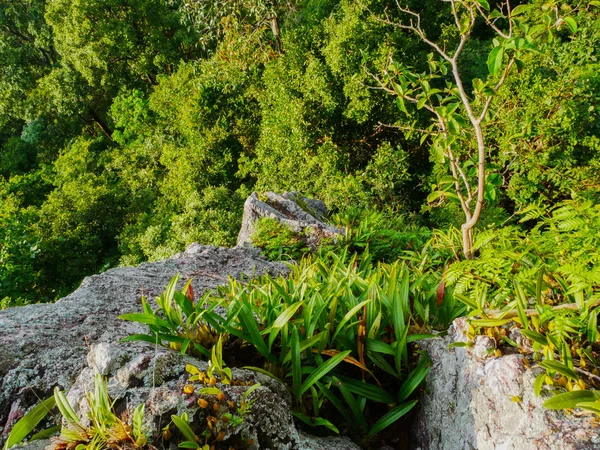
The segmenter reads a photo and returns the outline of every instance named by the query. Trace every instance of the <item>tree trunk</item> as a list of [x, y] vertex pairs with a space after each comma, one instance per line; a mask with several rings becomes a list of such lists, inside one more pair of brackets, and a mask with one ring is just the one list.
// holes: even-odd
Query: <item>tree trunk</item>
[[283, 53], [283, 46], [280, 34], [280, 30], [277, 16], [275, 14], [274, 16], [270, 18], [270, 23], [275, 42], [276, 51], [281, 54]]
[[110, 141], [113, 141], [112, 135], [112, 131], [103, 120], [104, 119], [100, 118], [94, 110], [90, 108], [89, 111], [90, 116], [94, 122], [95, 122]]

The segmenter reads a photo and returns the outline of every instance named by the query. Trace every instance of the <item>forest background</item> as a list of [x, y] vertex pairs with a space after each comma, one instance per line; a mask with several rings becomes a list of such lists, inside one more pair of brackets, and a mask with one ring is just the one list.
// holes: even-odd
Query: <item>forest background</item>
[[[83, 277], [115, 266], [165, 258], [193, 243], [234, 246], [241, 221], [243, 201], [254, 190], [295, 191], [322, 199], [335, 213], [354, 208], [376, 210], [412, 226], [450, 231], [465, 221], [445, 155], [432, 150], [437, 135], [425, 104], [405, 105], [396, 85], [384, 76], [400, 65], [419, 75], [432, 73], [431, 47], [416, 33], [393, 25], [407, 19], [394, 2], [371, 0], [230, 0], [206, 2], [191, 0], [4, 0], [0, 1], [0, 237], [0, 308], [54, 300], [73, 290]], [[511, 3], [514, 12], [520, 5], [518, 36], [534, 28], [543, 36], [531, 51], [523, 52], [496, 93], [485, 126], [487, 164], [484, 209], [476, 230], [490, 230], [502, 239], [502, 226], [527, 233], [544, 213], [570, 199], [580, 205], [577, 213], [595, 211], [594, 223], [598, 223], [600, 151], [600, 2], [532, 0]], [[496, 75], [489, 56], [498, 46], [497, 35], [481, 16], [472, 23], [460, 60], [461, 73], [470, 96]], [[425, 34], [444, 48], [455, 48], [463, 32], [454, 23], [450, 2], [412, 0], [406, 5], [420, 14]], [[477, 185], [477, 155], [468, 150], [472, 139], [457, 113], [456, 146], [461, 169], [472, 184]], [[595, 229], [586, 218], [572, 226], [584, 228], [583, 239], [594, 249]], [[496, 9], [501, 3], [479, 1], [471, 3]], [[510, 55], [503, 52], [497, 65], [505, 66]]]

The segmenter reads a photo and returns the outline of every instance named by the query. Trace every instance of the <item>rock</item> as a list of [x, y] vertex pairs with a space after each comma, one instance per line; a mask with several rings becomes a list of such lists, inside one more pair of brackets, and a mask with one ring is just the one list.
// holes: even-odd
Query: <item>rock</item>
[[[194, 365], [203, 371], [207, 371], [207, 363], [171, 350], [143, 342], [121, 343], [120, 339], [130, 334], [145, 332], [145, 326], [117, 319], [120, 314], [140, 311], [142, 293], [153, 303], [154, 297], [161, 293], [174, 274], [181, 273], [181, 283], [190, 277], [197, 295], [226, 282], [228, 277], [252, 276], [265, 273], [282, 274], [288, 271], [285, 264], [266, 262], [255, 249], [224, 249], [195, 244], [167, 261], [143, 264], [135, 268], [118, 268], [85, 279], [77, 291], [53, 304], [32, 305], [0, 311], [0, 367], [4, 375], [0, 380], [0, 423], [3, 427], [0, 446], [17, 420], [42, 398], [50, 396], [55, 386], [66, 392], [68, 400], [84, 423], [88, 422], [89, 405], [85, 394], [93, 390], [95, 373], [100, 373], [106, 378], [108, 390], [118, 414], [131, 414], [137, 405], [145, 404], [145, 424], [158, 432], [171, 421], [171, 415], [187, 413], [191, 420], [190, 425], [198, 434], [205, 429], [208, 412], [198, 406], [196, 393], [189, 395], [183, 393], [183, 387], [188, 383], [189, 375], [185, 370], [186, 364]], [[237, 384], [227, 385], [216, 383], [228, 399], [239, 406], [246, 391], [255, 383], [262, 385], [247, 397], [254, 402], [240, 425], [235, 428], [235, 435], [249, 440], [251, 449], [293, 450], [298, 449], [359, 450], [358, 446], [345, 437], [326, 440], [301, 433], [297, 430], [290, 410], [292, 402], [288, 389], [276, 380], [259, 373], [233, 368], [233, 378]], [[37, 441], [25, 445], [26, 450], [39, 450], [48, 446], [50, 441]], [[216, 417], [226, 410], [210, 411]], [[170, 448], [176, 449], [176, 442], [171, 442]], [[228, 408], [226, 402], [220, 407]]]
[[251, 237], [255, 230], [254, 223], [261, 218], [272, 218], [289, 227], [293, 232], [306, 234], [307, 243], [310, 248], [315, 249], [323, 239], [336, 239], [343, 235], [343, 230], [326, 224], [324, 220], [328, 212], [324, 203], [318, 200], [310, 199], [295, 192], [285, 193], [281, 195], [270, 192], [262, 194], [260, 199], [257, 193], [253, 192], [245, 202], [241, 229], [238, 238], [237, 245], [241, 247], [252, 247]]
[[420, 347], [428, 352], [433, 362], [432, 368], [427, 377], [424, 392], [419, 400], [419, 407], [413, 430], [412, 448], [426, 450], [534, 450], [538, 449], [559, 450], [583, 450], [600, 448], [600, 435], [591, 415], [577, 416], [542, 408], [545, 397], [536, 398], [533, 391], [533, 383], [540, 369], [532, 369], [523, 363], [523, 355], [511, 354], [498, 357], [485, 356], [492, 352], [496, 345], [490, 338], [478, 340], [473, 347], [447, 348], [453, 342], [466, 342], [467, 324], [465, 318], [455, 320], [446, 337], [419, 341]]
[[119, 344], [119, 340], [129, 334], [145, 332], [142, 325], [117, 319], [118, 314], [141, 311], [140, 297], [142, 293], [152, 302], [176, 273], [181, 273], [181, 284], [189, 277], [193, 278], [193, 287], [197, 294], [227, 282], [227, 276], [238, 277], [243, 274], [256, 275], [264, 273], [278, 274], [288, 271], [284, 264], [267, 262], [253, 249], [226, 249], [195, 244], [186, 251], [164, 261], [114, 269], [86, 278], [75, 292], [53, 304], [37, 304], [0, 310], [0, 398], [0, 445], [14, 423], [13, 416], [9, 421], [9, 415], [14, 404], [25, 411], [38, 402], [38, 398], [48, 398], [56, 386], [67, 391], [86, 366], [86, 354], [93, 368], [105, 374], [114, 372], [116, 367], [137, 360], [137, 354], [144, 345], [140, 343]]

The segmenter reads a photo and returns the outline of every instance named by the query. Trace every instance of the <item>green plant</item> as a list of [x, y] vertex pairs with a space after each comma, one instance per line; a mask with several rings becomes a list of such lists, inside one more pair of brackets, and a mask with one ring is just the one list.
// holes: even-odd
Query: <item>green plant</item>
[[[19, 443], [28, 436], [56, 405], [56, 401], [55, 396], [51, 396], [34, 407], [18, 421], [12, 428], [3, 447], [3, 450], [7, 450]], [[43, 438], [41, 433], [44, 433], [44, 438], [47, 433], [42, 432], [35, 435], [30, 439], [33, 440]], [[49, 431], [50, 435], [58, 431], [57, 427], [52, 427]]]
[[[248, 367], [271, 375], [288, 385], [295, 399], [294, 416], [310, 426], [323, 426], [337, 432], [339, 426], [348, 427], [370, 437], [394, 422], [409, 411], [416, 402], [409, 397], [429, 371], [430, 360], [424, 354], [416, 367], [410, 359], [408, 347], [411, 342], [428, 335], [427, 330], [435, 323], [445, 328], [447, 317], [441, 313], [437, 292], [440, 279], [438, 274], [427, 268], [428, 255], [416, 255], [404, 262], [373, 266], [368, 258], [361, 259], [343, 252], [339, 255], [329, 253], [307, 257], [291, 268], [289, 278], [273, 278], [266, 276], [244, 283], [235, 280], [211, 293], [205, 294], [197, 304], [202, 308], [193, 324], [210, 328], [216, 335], [229, 336], [228, 351], [235, 353], [248, 346], [255, 352], [247, 358], [251, 361], [262, 361], [262, 365]], [[154, 312], [140, 315], [127, 315], [122, 318], [148, 323], [156, 337], [134, 336], [130, 338], [155, 342], [163, 338], [156, 327], [164, 325]], [[211, 367], [223, 376], [222, 353], [218, 340], [211, 353]], [[184, 295], [180, 293], [166, 295], [183, 299], [173, 307], [182, 308]], [[204, 380], [212, 378], [192, 371], [194, 380]], [[226, 313], [216, 313], [216, 307], [226, 308]], [[393, 405], [388, 412], [383, 404]], [[166, 292], [175, 286], [172, 280]]]
[[180, 276], [176, 274], [170, 282], [166, 289], [156, 300], [159, 309], [153, 310], [144, 296], [142, 300], [143, 313], [135, 313], [120, 315], [120, 319], [133, 321], [148, 324], [150, 335], [134, 335], [124, 338], [123, 341], [138, 340], [161, 344], [167, 342], [169, 347], [175, 350], [180, 350], [183, 355], [187, 352], [209, 358], [211, 357], [210, 348], [220, 340], [221, 333], [202, 320], [204, 314], [208, 313], [218, 305], [214, 305], [208, 309], [204, 308], [204, 297], [195, 302], [194, 294], [190, 279], [181, 291], [177, 291], [176, 286]]
[[395, 214], [360, 208], [349, 208], [344, 211], [333, 215], [330, 221], [335, 225], [345, 230], [345, 238], [342, 244], [348, 247], [350, 253], [366, 253], [373, 262], [384, 262], [391, 263], [399, 259], [403, 259], [411, 249], [421, 249], [427, 246], [427, 242], [431, 236], [431, 231], [411, 224], [407, 224], [403, 216]]
[[271, 218], [260, 218], [255, 225], [255, 231], [252, 235], [251, 239], [254, 246], [262, 249], [264, 256], [271, 260], [284, 260], [299, 259], [310, 251], [307, 245], [305, 236], [301, 233], [297, 233], [293, 231], [287, 226]]
[[[248, 440], [239, 435], [236, 430], [243, 422], [246, 416], [251, 412], [254, 399], [250, 399], [251, 394], [262, 385], [258, 383], [252, 384], [242, 395], [239, 405], [227, 398], [223, 391], [213, 384], [206, 373], [201, 372], [193, 366], [187, 366], [187, 370], [192, 375], [189, 382], [200, 381], [211, 386], [199, 389], [197, 402], [199, 406], [198, 415], [194, 416], [194, 428], [191, 424], [186, 412], [180, 416], [172, 415], [171, 418], [176, 427], [180, 430], [185, 440], [179, 443], [179, 448], [187, 448], [207, 450], [219, 443], [236, 448], [247, 448], [249, 444]], [[204, 437], [204, 444], [199, 444]], [[194, 394], [191, 388], [189, 394]]]
[[[578, 401], [583, 404], [579, 407], [597, 410], [588, 400], [599, 387], [598, 356], [600, 350], [597, 318], [600, 304], [600, 284], [596, 275], [600, 266], [598, 254], [598, 232], [600, 228], [600, 208], [588, 200], [575, 199], [560, 203], [549, 211], [537, 205], [529, 205], [521, 214], [521, 222], [534, 223], [528, 233], [513, 227], [498, 230], [491, 228], [474, 237], [480, 255], [477, 261], [457, 261], [449, 266], [444, 278], [453, 289], [453, 297], [468, 307], [472, 335], [486, 333], [495, 338], [499, 345], [514, 345], [541, 369], [535, 383], [535, 392], [538, 396], [543, 391], [557, 395], [544, 404], [553, 409], [574, 407]], [[516, 343], [507, 336], [506, 328], [511, 322], [520, 328], [520, 333], [525, 339]], [[587, 393], [566, 395], [580, 390]]]
[[108, 395], [106, 383], [98, 373], [94, 379], [94, 392], [87, 393], [86, 397], [90, 408], [89, 415], [90, 425], [84, 424], [70, 405], [65, 395], [59, 389], [55, 387], [54, 396], [57, 405], [63, 417], [65, 424], [61, 429], [60, 436], [52, 443], [52, 448], [56, 450], [65, 449], [76, 449], [99, 450], [105, 448], [121, 448], [125, 446], [136, 448], [145, 448], [148, 444], [148, 436], [143, 426], [144, 412], [144, 404], [139, 405], [135, 410], [129, 423], [118, 417], [115, 413]]

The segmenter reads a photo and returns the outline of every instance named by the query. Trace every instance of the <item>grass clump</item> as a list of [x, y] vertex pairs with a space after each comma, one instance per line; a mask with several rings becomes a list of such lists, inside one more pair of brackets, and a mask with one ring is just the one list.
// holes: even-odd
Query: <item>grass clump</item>
[[306, 235], [302, 233], [297, 233], [285, 225], [272, 218], [262, 218], [255, 222], [255, 231], [251, 237], [253, 245], [261, 249], [263, 256], [272, 261], [291, 260], [297, 260], [311, 251], [306, 242]]
[[[306, 257], [291, 267], [290, 276], [275, 278], [264, 276], [246, 283], [234, 280], [212, 292], [207, 293], [191, 307], [183, 293], [172, 290], [173, 282], [168, 286], [166, 298], [174, 299], [153, 312], [146, 304], [146, 313], [122, 316], [122, 318], [149, 324], [150, 334], [128, 338], [162, 343], [166, 346], [185, 335], [190, 326], [207, 327], [221, 337], [227, 350], [222, 356], [242, 360], [247, 367], [273, 376], [288, 386], [294, 398], [293, 414], [304, 424], [349, 433], [364, 444], [411, 410], [417, 402], [412, 395], [429, 370], [430, 362], [427, 355], [413, 355], [410, 343], [425, 336], [432, 326], [444, 327], [461, 311], [462, 305], [449, 302], [439, 306], [437, 295], [440, 277], [426, 265], [408, 261], [374, 265], [368, 256], [362, 257], [346, 253], [330, 253]], [[191, 338], [181, 341], [181, 351], [197, 352], [210, 359], [209, 348]]]

